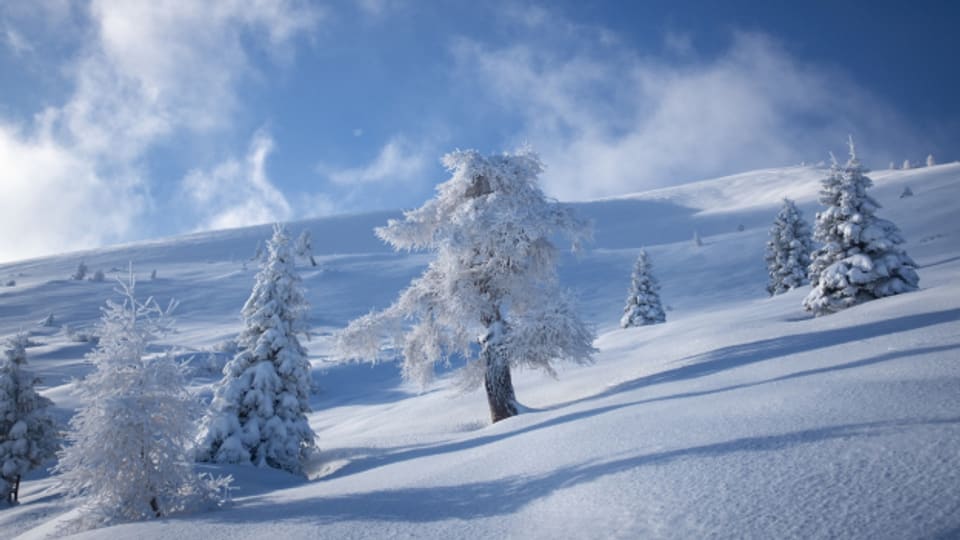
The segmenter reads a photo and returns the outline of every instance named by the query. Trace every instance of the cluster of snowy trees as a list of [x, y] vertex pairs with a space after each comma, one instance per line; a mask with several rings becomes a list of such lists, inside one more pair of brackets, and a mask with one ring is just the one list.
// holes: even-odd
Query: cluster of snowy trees
[[[35, 392], [36, 381], [25, 369], [27, 340], [22, 334], [10, 340], [0, 360], [0, 498], [15, 502], [20, 477], [55, 455], [62, 485], [69, 495], [85, 498], [88, 525], [163, 516], [224, 501], [230, 480], [195, 474], [192, 461], [250, 464], [302, 474], [316, 447], [316, 436], [308, 422], [311, 367], [300, 338], [307, 336], [305, 293], [295, 266], [297, 256], [316, 266], [308, 231], [293, 243], [285, 227], [276, 225], [264, 252], [258, 244], [259, 273], [242, 311], [243, 325], [233, 358], [226, 365], [205, 413], [186, 387], [182, 368], [167, 354], [150, 351], [151, 343], [172, 330], [172, 304], [163, 310], [154, 299], [137, 300], [132, 270], [117, 290], [121, 300], [107, 300], [97, 332], [99, 341], [88, 357], [95, 370], [76, 385], [84, 404], [71, 420], [63, 449], [49, 410], [52, 402]], [[424, 384], [430, 380], [436, 363], [448, 363], [455, 356], [465, 360], [461, 381], [464, 388], [484, 387], [493, 423], [522, 411], [512, 384], [512, 370], [524, 366], [554, 373], [555, 361], [590, 362], [594, 334], [580, 318], [556, 276], [557, 249], [550, 239], [566, 234], [575, 250], [590, 228], [568, 208], [547, 200], [536, 182], [544, 167], [535, 153], [525, 150], [512, 154], [486, 156], [473, 151], [456, 151], [443, 158], [453, 176], [438, 186], [436, 198], [375, 230], [378, 236], [398, 250], [426, 250], [436, 257], [388, 308], [355, 319], [337, 335], [335, 353], [339, 358], [375, 361], [385, 355], [401, 357], [404, 376]], [[905, 254], [897, 226], [876, 216], [879, 204], [865, 192], [871, 185], [850, 141], [850, 158], [842, 168], [835, 160], [819, 194], [825, 209], [817, 214], [814, 235], [793, 202], [785, 199], [770, 232], [765, 252], [770, 296], [811, 284], [802, 306], [820, 316], [871, 299], [916, 289], [916, 264]], [[624, 328], [663, 323], [666, 319], [648, 252], [639, 250], [620, 324]], [[75, 276], [82, 280], [87, 270], [82, 262]]]
[[914, 290], [918, 287], [917, 265], [906, 253], [902, 246], [904, 240], [895, 224], [875, 216], [881, 205], [866, 192], [872, 183], [858, 159], [852, 137], [849, 141], [849, 159], [843, 167], [834, 158], [829, 174], [822, 182], [819, 201], [826, 208], [817, 214], [813, 237], [820, 245], [814, 250], [809, 229], [792, 201], [786, 200], [771, 229], [766, 251], [766, 260], [770, 278], [767, 289], [772, 296], [798, 287], [809, 281], [811, 290], [802, 303], [804, 309], [818, 315], [832, 313], [863, 302]]
[[107, 300], [96, 330], [97, 346], [87, 357], [95, 369], [75, 386], [84, 404], [74, 415], [64, 436], [66, 444], [60, 449], [60, 435], [49, 413], [51, 402], [33, 389], [37, 381], [25, 369], [27, 340], [23, 334], [11, 339], [0, 361], [0, 498], [15, 504], [20, 476], [56, 456], [54, 469], [66, 494], [83, 500], [85, 509], [77, 525], [83, 529], [113, 522], [158, 517], [224, 503], [232, 478], [215, 478], [194, 473], [193, 462], [248, 463], [299, 473], [315, 447], [315, 436], [304, 415], [309, 412], [310, 366], [297, 334], [306, 334], [304, 319], [307, 306], [294, 265], [294, 254], [286, 229], [278, 225], [267, 245], [268, 250], [250, 297], [243, 308], [244, 326], [236, 356], [223, 370], [223, 378], [217, 385], [214, 399], [200, 423], [201, 408], [196, 397], [187, 389], [183, 367], [168, 354], [149, 351], [156, 339], [172, 332], [174, 302], [164, 309], [152, 298], [142, 301], [136, 297], [132, 269], [118, 287], [119, 301]]

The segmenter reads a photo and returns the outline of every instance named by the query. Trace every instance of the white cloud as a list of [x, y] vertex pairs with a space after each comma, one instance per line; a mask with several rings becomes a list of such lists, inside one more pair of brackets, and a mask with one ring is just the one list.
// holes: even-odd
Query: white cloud
[[25, 53], [31, 52], [33, 48], [32, 44], [19, 32], [10, 26], [5, 26], [4, 31], [4, 37], [7, 45], [15, 55], [19, 56]]
[[690, 54], [680, 62], [642, 56], [615, 38], [593, 30], [580, 32], [576, 25], [560, 24], [567, 48], [537, 45], [551, 41], [540, 33], [534, 41], [497, 48], [466, 40], [455, 44], [460, 76], [487, 92], [481, 96], [520, 118], [522, 126], [512, 143], [529, 142], [539, 151], [548, 168], [543, 180], [547, 191], [558, 198], [572, 200], [614, 195], [760, 167], [790, 164], [823, 156], [827, 150], [839, 146], [849, 131], [859, 138], [864, 149], [881, 160], [897, 142], [912, 137], [906, 123], [889, 108], [843, 76], [796, 61], [769, 38], [756, 34], [736, 34], [729, 49], [707, 61]]
[[185, 177], [181, 185], [181, 193], [190, 204], [196, 215], [201, 216], [200, 230], [231, 228], [271, 222], [281, 222], [290, 219], [292, 212], [290, 204], [269, 178], [266, 171], [266, 161], [274, 146], [272, 138], [262, 131], [255, 134], [250, 144], [248, 153], [243, 160], [229, 159], [209, 171], [193, 170]]
[[322, 164], [318, 165], [318, 170], [329, 178], [333, 183], [348, 186], [359, 186], [365, 184], [398, 183], [414, 179], [421, 175], [427, 162], [423, 151], [414, 147], [401, 137], [394, 137], [383, 146], [376, 157], [369, 163], [361, 167], [336, 169]]
[[49, 253], [94, 247], [106, 242], [121, 240], [129, 233], [144, 205], [143, 195], [138, 189], [137, 177], [115, 177], [107, 181], [85, 157], [47, 137], [31, 138], [11, 126], [0, 125], [0, 234], [0, 261], [37, 256]]
[[[58, 212], [4, 212], [0, 219], [0, 257], [10, 258], [90, 246], [137, 236], [137, 221], [150, 206], [148, 182], [137, 174], [149, 149], [183, 132], [208, 133], [230, 127], [230, 119], [239, 107], [236, 89], [241, 80], [253, 74], [248, 48], [253, 47], [282, 60], [292, 39], [313, 27], [322, 15], [314, 6], [295, 0], [226, 0], [215, 2], [97, 0], [81, 5], [49, 0], [37, 12], [0, 8], [0, 19], [43, 19], [36, 27], [55, 26], [83, 40], [77, 55], [62, 67], [73, 84], [68, 100], [38, 113], [33, 124], [16, 128], [0, 125], [0, 169], [4, 175], [1, 190], [4, 208], [33, 210], [47, 204]], [[268, 198], [261, 217], [270, 219], [290, 209], [272, 194], [267, 178], [254, 176], [269, 151], [269, 144], [254, 145], [252, 159], [261, 161], [248, 166], [247, 181]], [[6, 31], [5, 36], [9, 45], [24, 47], [30, 37]], [[240, 211], [237, 216], [220, 215], [221, 224], [251, 220]], [[87, 10], [86, 17], [73, 17], [74, 8]], [[232, 174], [225, 168], [213, 172], [227, 178]]]

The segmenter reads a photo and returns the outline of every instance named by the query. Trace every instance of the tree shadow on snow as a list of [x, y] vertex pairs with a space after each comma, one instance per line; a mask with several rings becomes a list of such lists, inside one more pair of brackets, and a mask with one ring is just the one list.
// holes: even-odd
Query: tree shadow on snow
[[403, 488], [326, 497], [319, 496], [288, 503], [279, 503], [276, 499], [244, 501], [227, 516], [220, 513], [207, 519], [251, 522], [292, 520], [320, 525], [335, 522], [369, 520], [411, 522], [431, 522], [452, 519], [472, 519], [511, 514], [533, 502], [560, 490], [639, 468], [662, 465], [683, 460], [716, 459], [739, 453], [754, 453], [776, 451], [831, 440], [858, 439], [899, 434], [919, 426], [947, 426], [960, 424], [960, 417], [869, 422], [810, 429], [773, 435], [746, 437], [722, 442], [645, 454], [638, 454], [614, 460], [587, 462], [535, 475], [511, 476], [490, 481], [444, 486]]

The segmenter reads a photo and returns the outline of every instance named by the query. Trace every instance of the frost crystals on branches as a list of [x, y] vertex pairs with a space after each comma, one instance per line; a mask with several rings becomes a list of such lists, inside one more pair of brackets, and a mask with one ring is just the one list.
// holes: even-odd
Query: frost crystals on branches
[[526, 150], [513, 154], [484, 156], [473, 150], [452, 152], [443, 159], [453, 177], [436, 187], [437, 196], [418, 209], [406, 212], [402, 220], [391, 220], [375, 233], [398, 250], [426, 250], [437, 254], [422, 276], [414, 280], [389, 308], [354, 320], [338, 337], [339, 357], [375, 360], [381, 353], [381, 337], [402, 350], [404, 376], [424, 384], [431, 379], [434, 365], [458, 354], [467, 359], [463, 382], [466, 389], [484, 382], [493, 422], [518, 414], [510, 369], [522, 366], [541, 368], [552, 374], [555, 359], [587, 362], [593, 352], [593, 335], [576, 313], [558, 283], [556, 272], [556, 249], [549, 239], [556, 232], [567, 234], [576, 246], [588, 232], [588, 225], [574, 216], [571, 210], [548, 201], [536, 183], [543, 167], [536, 153]]

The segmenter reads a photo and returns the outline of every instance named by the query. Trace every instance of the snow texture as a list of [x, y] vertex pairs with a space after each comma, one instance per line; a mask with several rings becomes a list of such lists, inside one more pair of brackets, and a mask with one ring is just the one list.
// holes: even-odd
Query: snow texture
[[769, 278], [766, 290], [772, 296], [797, 288], [807, 283], [807, 269], [810, 264], [810, 255], [813, 248], [810, 227], [803, 218], [795, 203], [789, 199], [784, 199], [783, 204], [770, 230], [765, 255]]
[[277, 224], [267, 246], [268, 253], [249, 298], [243, 308], [244, 328], [238, 339], [240, 351], [224, 368], [208, 413], [204, 419], [197, 451], [197, 460], [224, 463], [249, 463], [282, 469], [294, 473], [301, 473], [304, 462], [315, 448], [315, 434], [308, 423], [310, 383], [310, 364], [305, 350], [297, 336], [307, 332], [304, 316], [308, 308], [299, 276], [294, 265], [294, 255], [286, 228]]
[[641, 249], [637, 258], [631, 278], [631, 283], [620, 323], [621, 328], [649, 325], [666, 322], [666, 316], [661, 304], [659, 293], [659, 284], [652, 273], [652, 265], [646, 250]]
[[905, 241], [897, 227], [891, 222], [874, 216], [881, 204], [865, 192], [872, 184], [856, 156], [852, 138], [849, 143], [850, 158], [842, 169], [835, 161], [829, 175], [823, 180], [819, 201], [827, 208], [817, 214], [815, 238], [822, 246], [814, 251], [809, 269], [809, 278], [813, 288], [803, 301], [804, 309], [818, 315], [829, 314], [869, 300], [916, 290], [918, 286], [917, 266], [901, 246]]
[[87, 357], [96, 369], [75, 385], [84, 404], [72, 419], [66, 437], [69, 444], [59, 452], [56, 470], [60, 486], [68, 496], [82, 500], [84, 510], [71, 526], [80, 530], [117, 522], [146, 519], [180, 513], [219, 503], [221, 490], [229, 480], [214, 480], [194, 474], [189, 454], [197, 408], [196, 398], [187, 390], [180, 366], [167, 355], [147, 356], [148, 344], [172, 330], [170, 314], [176, 305], [174, 301], [164, 310], [151, 298], [141, 303], [135, 296], [135, 281], [131, 273], [116, 291], [122, 296], [121, 302], [107, 300], [98, 329], [99, 344]]
[[437, 186], [437, 196], [420, 207], [376, 230], [377, 235], [398, 250], [429, 250], [437, 255], [424, 271], [387, 309], [358, 318], [339, 334], [338, 354], [344, 358], [375, 359], [382, 355], [381, 337], [402, 351], [404, 375], [424, 386], [432, 379], [435, 364], [458, 354], [468, 360], [460, 384], [470, 390], [485, 381], [493, 410], [495, 401], [514, 401], [509, 368], [523, 367], [538, 368], [553, 374], [555, 360], [587, 362], [593, 351], [593, 334], [577, 315], [567, 294], [560, 288], [556, 273], [557, 252], [549, 237], [554, 234], [568, 234], [576, 247], [588, 233], [588, 225], [576, 217], [571, 209], [548, 201], [536, 183], [543, 167], [537, 155], [527, 149], [514, 154], [484, 156], [473, 150], [452, 152], [443, 161], [453, 174], [449, 180]]
[[49, 410], [52, 404], [50, 400], [37, 393], [35, 387], [39, 380], [26, 370], [27, 359], [26, 348], [29, 339], [22, 333], [9, 339], [0, 359], [0, 506], [6, 501], [15, 502], [14, 491], [23, 476], [54, 456], [58, 446], [57, 428]]

